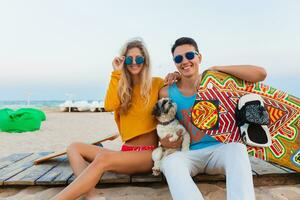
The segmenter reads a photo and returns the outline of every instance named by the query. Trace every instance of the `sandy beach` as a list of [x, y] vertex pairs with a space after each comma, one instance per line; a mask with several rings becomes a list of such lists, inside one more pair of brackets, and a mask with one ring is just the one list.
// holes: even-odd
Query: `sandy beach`
[[[67, 145], [75, 141], [81, 141], [86, 142], [95, 140], [102, 136], [117, 132], [117, 128], [114, 122], [114, 118], [112, 113], [92, 113], [88, 112], [80, 113], [64, 113], [49, 109], [45, 110], [47, 118], [39, 131], [14, 134], [0, 132], [0, 158], [14, 153], [48, 151], [53, 151], [65, 149]], [[134, 200], [143, 199], [148, 200], [152, 199], [163, 200], [167, 200], [171, 198], [167, 185], [159, 184], [155, 184], [148, 186], [139, 186], [127, 185], [115, 187], [108, 187], [97, 189], [99, 198], [104, 197], [108, 200]], [[49, 199], [64, 188], [62, 187], [50, 187], [33, 186], [17, 188], [11, 187], [0, 188], [0, 199], [5, 199], [9, 200], [16, 199], [22, 199], [26, 200], [33, 199]], [[289, 185], [285, 186], [272, 186], [256, 187], [255, 190], [257, 200], [295, 200], [300, 199], [300, 185]], [[226, 199], [226, 189], [224, 184], [210, 184], [202, 183], [198, 185], [205, 199]], [[115, 140], [106, 142], [103, 145], [107, 148], [118, 150], [121, 144], [120, 138]]]

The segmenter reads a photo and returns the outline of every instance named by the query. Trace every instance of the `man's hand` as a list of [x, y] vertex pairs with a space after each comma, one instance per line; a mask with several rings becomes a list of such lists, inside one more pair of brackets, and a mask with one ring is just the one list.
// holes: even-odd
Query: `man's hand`
[[181, 148], [183, 137], [182, 139], [182, 134], [183, 130], [180, 129], [176, 134], [178, 135], [178, 139], [176, 141], [172, 142], [169, 141], [169, 139], [171, 136], [172, 135], [168, 135], [164, 138], [160, 140], [161, 145], [166, 148], [171, 148], [176, 149]]

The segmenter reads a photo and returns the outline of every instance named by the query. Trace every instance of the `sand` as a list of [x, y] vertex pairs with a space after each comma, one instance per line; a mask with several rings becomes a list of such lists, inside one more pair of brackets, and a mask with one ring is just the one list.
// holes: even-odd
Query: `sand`
[[[0, 132], [0, 158], [13, 153], [29, 152], [50, 151], [62, 150], [69, 144], [75, 141], [82, 141], [86, 142], [95, 140], [102, 136], [117, 132], [117, 128], [114, 122], [114, 118], [112, 113], [92, 113], [88, 112], [80, 113], [64, 113], [47, 109], [46, 111], [47, 120], [42, 125], [41, 130], [34, 132], [30, 132], [18, 134], [12, 134]], [[100, 200], [103, 196], [108, 200], [138, 200], [142, 199], [149, 200], [165, 200], [172, 199], [167, 186], [162, 184], [154, 184], [145, 186], [134, 186], [127, 185], [115, 187], [108, 187], [96, 189]], [[32, 199], [45, 200], [50, 198], [64, 188], [62, 187], [52, 187], [31, 186], [29, 187], [10, 187], [0, 188], [0, 199], [15, 200], [23, 199], [26, 200]], [[300, 199], [300, 185], [292, 185], [288, 186], [274, 186], [256, 187], [255, 190], [257, 200], [296, 200]], [[226, 199], [226, 189], [224, 185], [208, 184], [202, 183], [198, 185], [205, 199], [210, 200], [219, 200]], [[105, 147], [116, 150], [120, 148], [121, 142], [120, 138], [113, 141], [104, 142]]]

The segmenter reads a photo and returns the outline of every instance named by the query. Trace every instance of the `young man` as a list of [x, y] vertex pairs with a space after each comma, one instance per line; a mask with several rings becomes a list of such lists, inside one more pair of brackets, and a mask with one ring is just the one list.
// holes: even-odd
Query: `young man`
[[[174, 60], [176, 66], [181, 75], [181, 79], [176, 83], [170, 86], [166, 86], [160, 90], [160, 98], [165, 97], [171, 98], [177, 105], [177, 111], [176, 116], [189, 132], [194, 135], [198, 142], [192, 142], [189, 152], [177, 152], [167, 157], [162, 161], [161, 170], [164, 174], [167, 180], [172, 196], [174, 200], [195, 200], [203, 198], [197, 186], [191, 177], [199, 173], [216, 174], [226, 174], [227, 200], [251, 200], [255, 199], [251, 168], [250, 163], [245, 145], [238, 143], [232, 143], [224, 144], [207, 135], [192, 125], [190, 117], [191, 109], [194, 103], [196, 96], [196, 88], [201, 79], [201, 75], [199, 72], [199, 67], [202, 57], [198, 49], [197, 43], [191, 38], [182, 37], [176, 40], [171, 50]], [[209, 69], [216, 70], [231, 74], [242, 79], [253, 82], [263, 81], [267, 75], [263, 68], [249, 65], [236, 65], [234, 66], [214, 66]], [[181, 141], [170, 143], [166, 137], [165, 139], [161, 140], [162, 145], [171, 148], [178, 147]]]

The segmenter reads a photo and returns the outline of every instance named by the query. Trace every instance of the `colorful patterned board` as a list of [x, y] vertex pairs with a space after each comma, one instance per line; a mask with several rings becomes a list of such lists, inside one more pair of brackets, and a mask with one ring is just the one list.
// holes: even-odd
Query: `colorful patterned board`
[[[224, 73], [213, 71], [206, 71], [203, 75], [199, 88], [195, 104], [192, 111], [192, 121], [195, 126], [203, 130], [207, 134], [224, 143], [233, 142], [241, 142], [239, 130], [235, 120], [235, 109], [239, 98], [248, 93], [256, 93], [263, 97], [267, 109], [269, 113], [270, 121], [269, 128], [272, 139], [272, 144], [270, 147], [262, 148], [247, 146], [249, 154], [261, 159], [268, 161], [273, 162], [300, 172], [300, 99], [287, 93], [261, 83], [250, 83]], [[214, 101], [219, 103], [214, 103]]]

